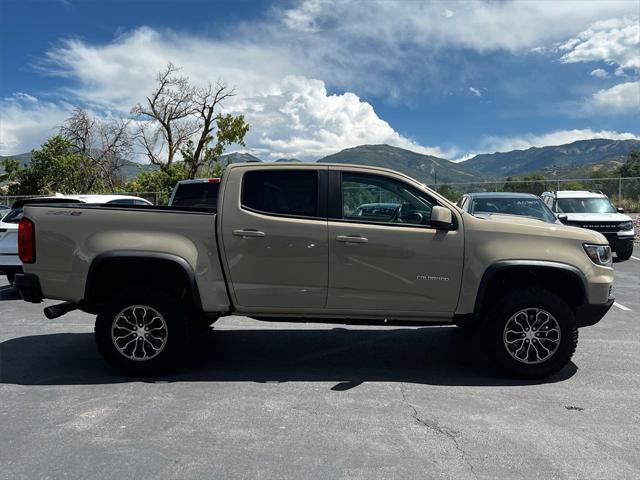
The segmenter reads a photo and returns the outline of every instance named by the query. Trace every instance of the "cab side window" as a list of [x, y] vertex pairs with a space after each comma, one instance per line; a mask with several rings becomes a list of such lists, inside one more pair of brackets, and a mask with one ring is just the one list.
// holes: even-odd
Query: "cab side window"
[[391, 178], [377, 175], [343, 172], [342, 177], [342, 219], [350, 221], [372, 223], [424, 225], [430, 225], [432, 207], [437, 203], [422, 192], [409, 185]]
[[314, 170], [267, 170], [247, 171], [244, 176], [242, 190], [242, 206], [248, 209], [263, 213], [287, 216], [306, 217], [318, 217], [318, 172]]

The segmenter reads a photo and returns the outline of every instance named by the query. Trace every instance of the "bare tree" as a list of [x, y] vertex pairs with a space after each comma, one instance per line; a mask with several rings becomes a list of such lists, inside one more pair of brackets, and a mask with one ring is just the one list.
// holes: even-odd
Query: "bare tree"
[[71, 116], [60, 129], [61, 135], [70, 142], [79, 154], [96, 169], [86, 169], [97, 173], [87, 178], [86, 191], [90, 190], [98, 180], [102, 180], [113, 190], [120, 179], [118, 174], [126, 158], [132, 151], [132, 138], [129, 132], [129, 121], [122, 119], [112, 119], [106, 121], [91, 117], [87, 112], [79, 108], [75, 108]]
[[157, 87], [147, 99], [146, 104], [138, 104], [132, 108], [132, 114], [138, 116], [141, 121], [138, 130], [138, 138], [152, 164], [161, 166], [173, 164], [176, 155], [188, 139], [198, 131], [198, 126], [194, 116], [197, 112], [194, 103], [195, 88], [191, 86], [187, 77], [177, 75], [178, 69], [170, 62], [164, 70], [157, 75]]
[[[162, 167], [171, 165], [178, 160], [184, 161], [187, 178], [193, 178], [203, 166], [207, 165], [218, 159], [226, 146], [236, 143], [244, 146], [244, 138], [249, 128], [242, 115], [221, 114], [222, 102], [236, 94], [222, 82], [210, 84], [205, 88], [197, 88], [190, 83], [188, 77], [178, 75], [179, 69], [169, 62], [165, 70], [158, 74], [156, 88], [146, 100], [146, 104], [137, 104], [132, 110], [132, 114], [136, 115], [140, 121], [137, 133], [137, 137], [151, 163]], [[215, 146], [210, 145], [215, 139]]]

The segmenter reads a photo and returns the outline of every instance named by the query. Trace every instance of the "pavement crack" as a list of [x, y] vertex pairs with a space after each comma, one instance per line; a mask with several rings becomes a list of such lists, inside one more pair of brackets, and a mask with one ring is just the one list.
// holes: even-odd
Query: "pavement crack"
[[400, 390], [403, 402], [411, 411], [411, 415], [415, 422], [425, 427], [436, 434], [441, 435], [449, 439], [452, 443], [469, 469], [472, 476], [477, 480], [478, 478], [473, 466], [469, 460], [464, 449], [463, 449], [458, 440], [459, 432], [441, 425], [437, 421], [426, 419], [420, 417], [417, 410], [414, 405], [407, 400], [404, 383], [400, 383]]

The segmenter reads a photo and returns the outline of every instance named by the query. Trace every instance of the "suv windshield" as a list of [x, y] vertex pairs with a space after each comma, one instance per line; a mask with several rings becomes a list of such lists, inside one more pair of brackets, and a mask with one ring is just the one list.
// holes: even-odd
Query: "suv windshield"
[[479, 213], [490, 214], [504, 214], [533, 217], [553, 224], [557, 219], [552, 212], [540, 199], [534, 198], [520, 198], [490, 197], [488, 198], [475, 198], [471, 207], [471, 213], [475, 214]]
[[560, 213], [616, 213], [616, 210], [607, 198], [565, 198], [557, 200], [557, 208]]

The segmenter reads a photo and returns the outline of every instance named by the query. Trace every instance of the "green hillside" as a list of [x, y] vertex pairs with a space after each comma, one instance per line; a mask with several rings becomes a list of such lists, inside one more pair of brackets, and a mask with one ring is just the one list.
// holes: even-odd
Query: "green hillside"
[[583, 175], [589, 168], [582, 168], [590, 164], [613, 162], [622, 162], [629, 152], [636, 149], [640, 149], [640, 140], [622, 140], [592, 139], [579, 141], [564, 145], [541, 147], [533, 147], [526, 150], [518, 150], [478, 155], [464, 162], [463, 165], [486, 174], [491, 174], [501, 177], [522, 175], [533, 172], [558, 172], [551, 178], [564, 178]]

